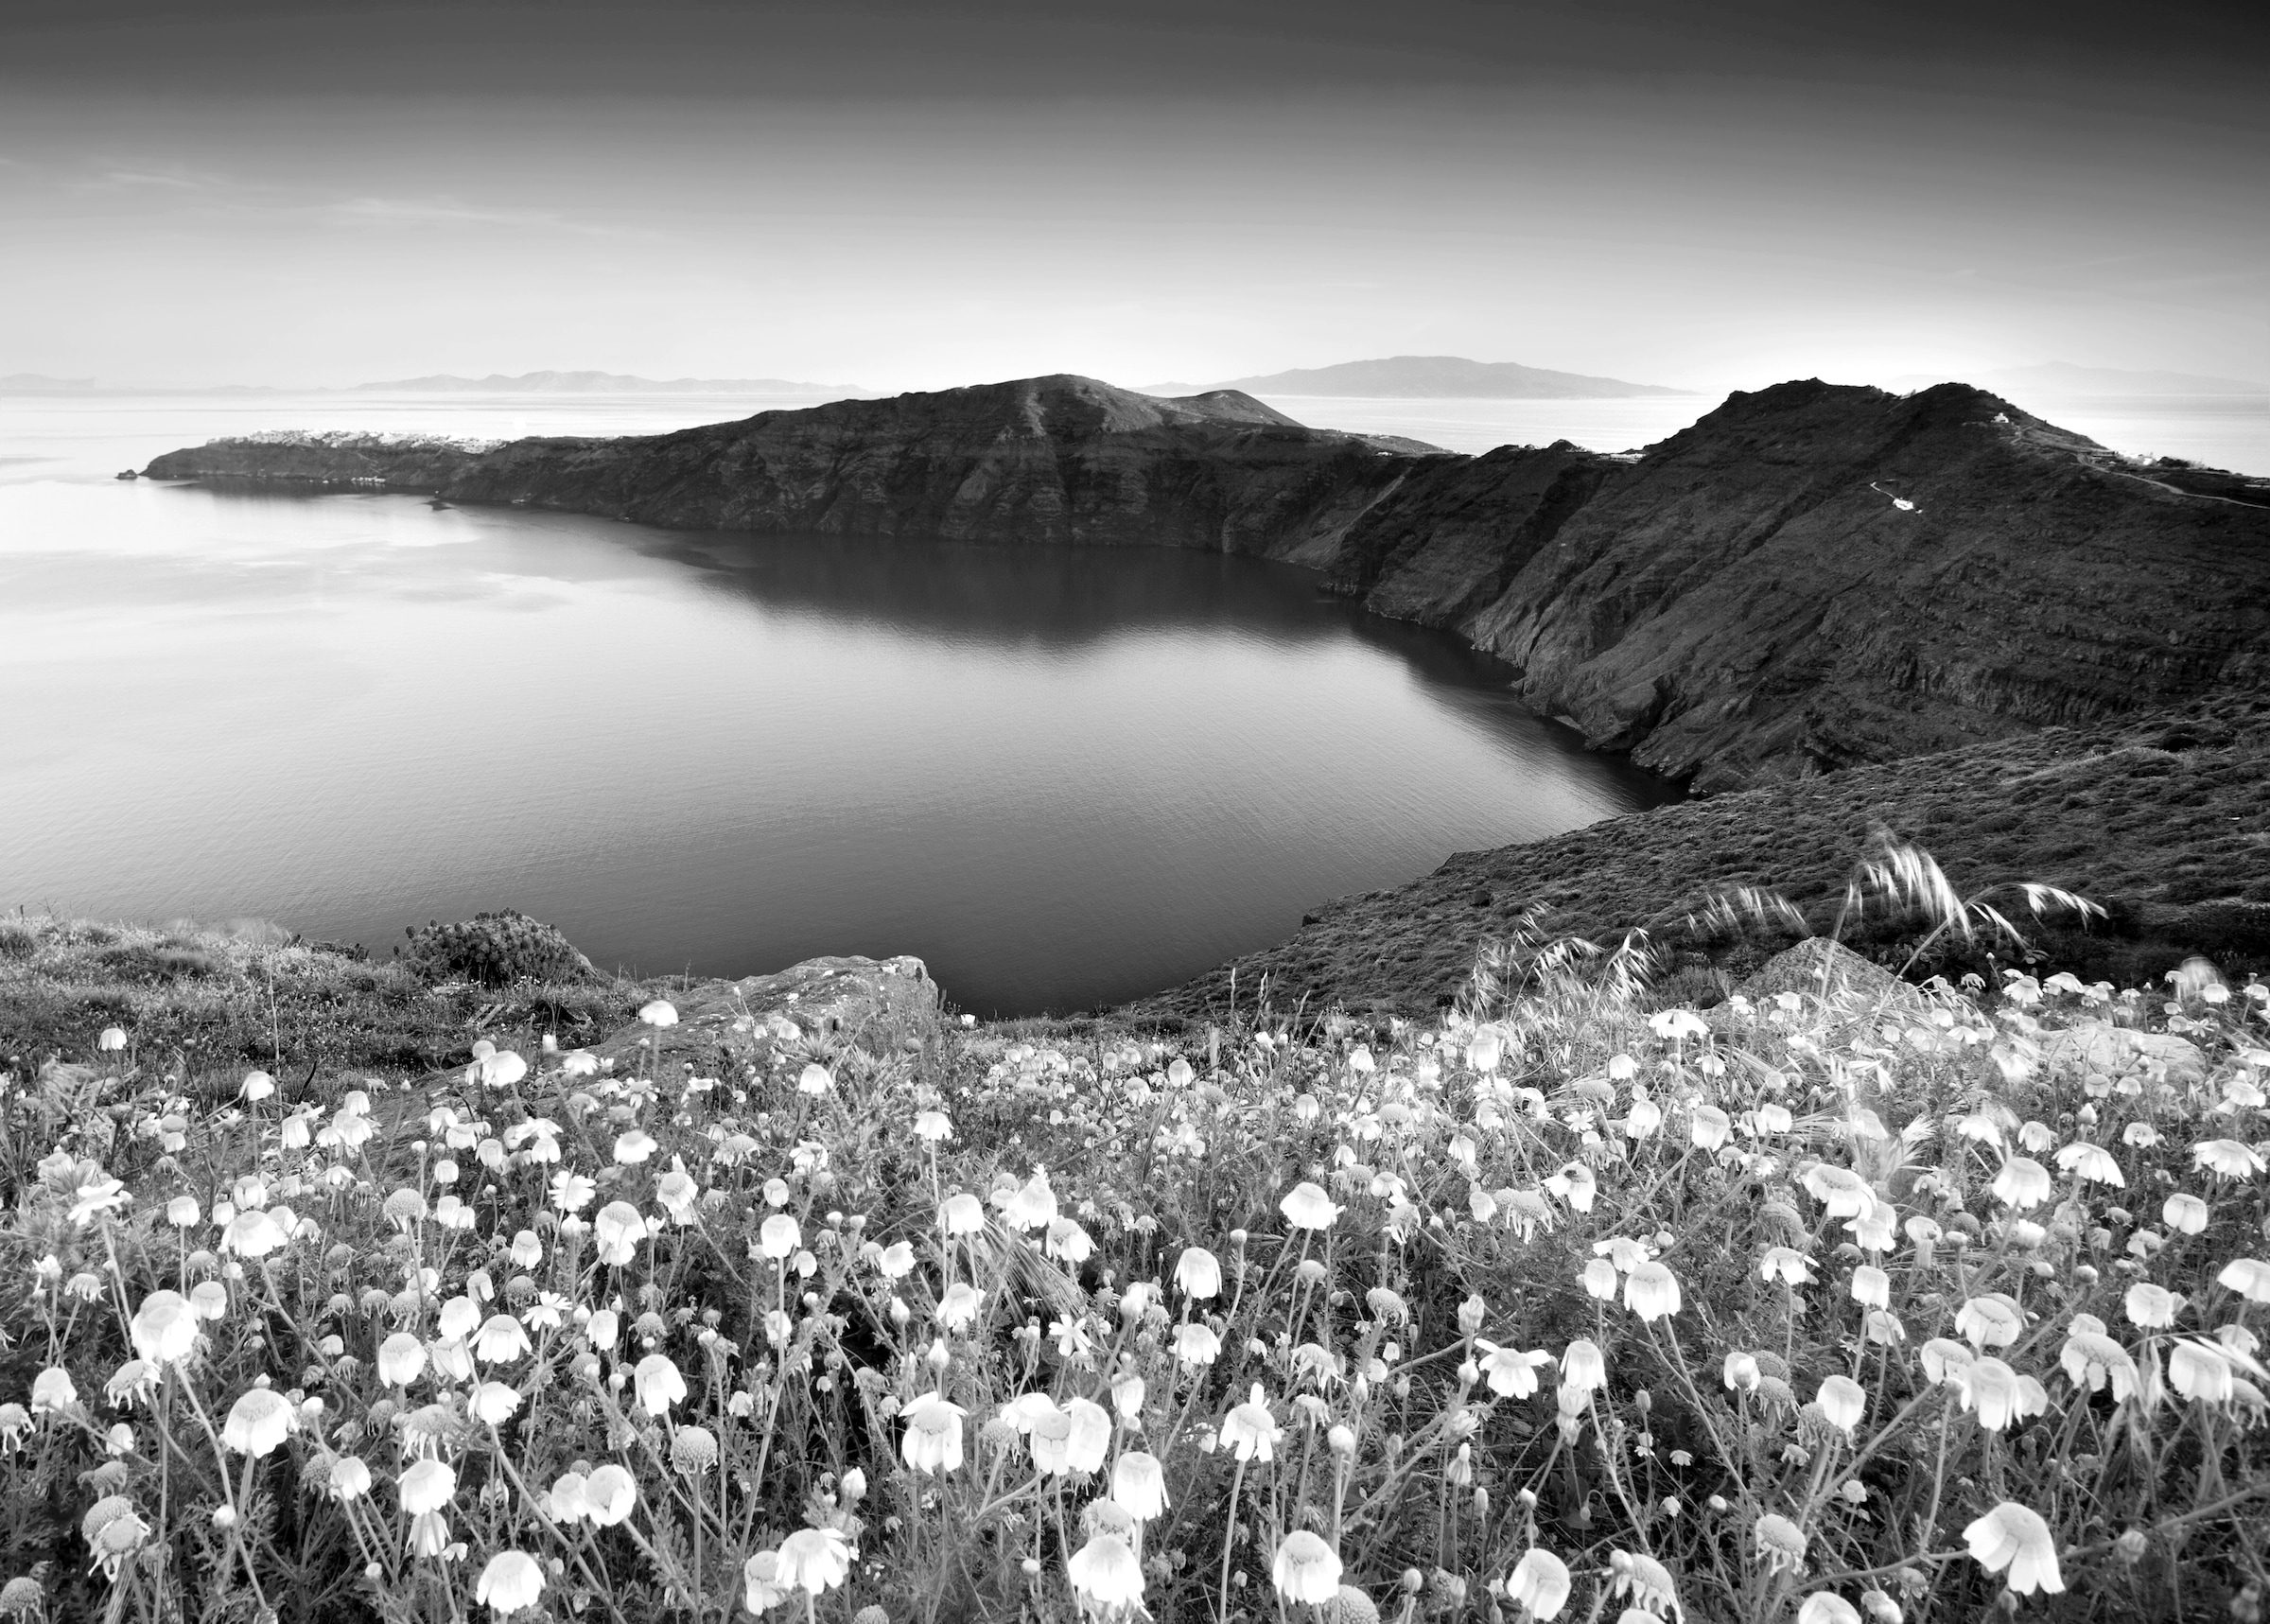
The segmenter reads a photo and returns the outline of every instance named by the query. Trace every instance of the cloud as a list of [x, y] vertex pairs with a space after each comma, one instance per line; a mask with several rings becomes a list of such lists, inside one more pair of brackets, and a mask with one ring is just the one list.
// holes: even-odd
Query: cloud
[[202, 190], [216, 183], [210, 179], [117, 169], [105, 171], [99, 178], [102, 183], [125, 186], [152, 186], [188, 190]]
[[243, 190], [245, 183], [226, 172], [115, 155], [98, 150], [60, 154], [44, 164], [0, 157], [0, 167], [24, 171], [37, 182], [45, 181], [62, 191], [86, 195], [117, 194], [147, 197], [152, 194], [210, 194]]
[[377, 225], [452, 225], [547, 231], [599, 237], [651, 236], [654, 233], [576, 219], [550, 210], [484, 205], [445, 194], [428, 197], [360, 196], [316, 204], [316, 211], [340, 221]]

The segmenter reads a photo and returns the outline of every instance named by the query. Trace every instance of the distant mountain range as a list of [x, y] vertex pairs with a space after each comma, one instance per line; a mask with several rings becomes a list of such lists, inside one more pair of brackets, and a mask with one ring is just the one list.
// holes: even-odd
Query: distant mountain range
[[1504, 362], [1481, 362], [1462, 358], [1405, 356], [1295, 370], [1203, 385], [1172, 383], [1150, 386], [1142, 393], [1173, 397], [1230, 388], [1255, 394], [1382, 398], [1601, 398], [1685, 395], [1690, 392]]
[[[2083, 398], [2094, 396], [2270, 394], [2270, 385], [2234, 378], [2160, 371], [2136, 371], [2052, 362], [1969, 374], [1962, 380], [2008, 397], [2022, 395]], [[1904, 393], [1952, 380], [1936, 374], [1912, 374], [1889, 380], [1887, 387]]]
[[59, 378], [32, 373], [16, 373], [0, 376], [0, 394], [25, 395], [31, 394], [79, 393], [93, 392], [96, 386], [92, 378], [72, 379]]

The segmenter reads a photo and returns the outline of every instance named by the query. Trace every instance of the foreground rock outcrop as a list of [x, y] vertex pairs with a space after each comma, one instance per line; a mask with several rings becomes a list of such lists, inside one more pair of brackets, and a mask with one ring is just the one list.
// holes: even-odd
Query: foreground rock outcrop
[[624, 1064], [646, 1062], [665, 1066], [688, 1057], [706, 1062], [730, 1033], [748, 1035], [760, 1048], [810, 1039], [888, 1049], [901, 1031], [937, 1017], [941, 993], [919, 958], [903, 955], [881, 960], [860, 956], [826, 956], [803, 961], [773, 974], [699, 982], [669, 995], [677, 1021], [665, 1028], [633, 1022], [588, 1047], [597, 1057]]
[[1514, 666], [1524, 701], [1648, 766], [1713, 791], [1912, 756], [2263, 684], [2270, 672], [2270, 483], [2185, 467], [2135, 464], [1978, 390], [1950, 383], [1909, 396], [1807, 380], [1743, 394], [1642, 454], [1611, 458], [1563, 443], [1462, 458], [1406, 441], [1307, 428], [1236, 391], [1161, 400], [1083, 378], [1059, 376], [783, 411], [655, 437], [523, 440], [500, 446], [339, 435], [230, 440], [156, 459], [151, 477], [348, 483], [604, 515], [673, 528], [875, 534], [1060, 545], [1175, 545], [1308, 565], [1377, 612], [1447, 628]]

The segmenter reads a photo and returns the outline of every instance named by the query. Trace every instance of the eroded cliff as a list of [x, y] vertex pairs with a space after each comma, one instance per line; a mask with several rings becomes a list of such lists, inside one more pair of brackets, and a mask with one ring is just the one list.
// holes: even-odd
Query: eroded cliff
[[306, 435], [223, 442], [154, 461], [150, 476], [341, 481], [607, 515], [674, 528], [890, 534], [1042, 544], [1194, 546], [1307, 564], [1380, 613], [1448, 627], [1517, 667], [1525, 700], [1648, 765], [1713, 790], [1939, 750], [2262, 682], [2270, 667], [2270, 489], [2233, 477], [2135, 465], [1980, 391], [1950, 384], [1908, 396], [1806, 380], [1742, 394], [1638, 457], [1608, 457], [1565, 444], [1461, 458], [1406, 441], [1311, 429], [1234, 391], [1164, 401], [1079, 377], [1059, 376], [783, 411], [654, 437], [523, 440], [495, 448]]

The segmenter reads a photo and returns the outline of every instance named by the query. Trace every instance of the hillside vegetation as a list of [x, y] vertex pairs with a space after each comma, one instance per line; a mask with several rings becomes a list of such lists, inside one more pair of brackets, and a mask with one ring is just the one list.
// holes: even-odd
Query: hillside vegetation
[[[1771, 889], [1796, 908], [1807, 932], [1835, 926], [1854, 862], [1877, 828], [1930, 847], [1963, 896], [2018, 880], [2055, 883], [2102, 904], [2107, 917], [2086, 921], [2066, 909], [2032, 917], [2021, 896], [2000, 897], [2047, 960], [2090, 978], [2135, 985], [2198, 952], [2236, 972], [2270, 966], [2270, 696], [2255, 691], [2089, 727], [2049, 728], [2001, 742], [1657, 809], [1527, 845], [1459, 854], [1409, 885], [1341, 899], [1316, 909], [1295, 935], [1136, 1005], [1150, 1015], [1197, 1017], [1226, 1009], [1235, 999], [1423, 1016], [1450, 1002], [1479, 949], [1511, 934], [1532, 908], [1544, 929], [1610, 942], [1641, 928], [1678, 975], [1673, 993], [1706, 1004], [1801, 932], [1796, 922], [1740, 892]], [[1903, 968], [1933, 920], [1895, 911], [1847, 921], [1847, 942], [1890, 967]], [[2025, 958], [2007, 942], [1942, 934], [1912, 972], [1986, 970]]]
[[341, 1074], [421, 1074], [458, 1060], [475, 1033], [533, 1045], [545, 1031], [574, 1042], [597, 1039], [619, 1024], [662, 982], [636, 984], [580, 970], [556, 981], [542, 973], [555, 967], [539, 959], [520, 974], [486, 986], [464, 969], [413, 937], [411, 958], [372, 958], [358, 949], [308, 941], [265, 920], [205, 927], [189, 920], [162, 925], [0, 916], [0, 1067], [28, 1075], [48, 1060], [83, 1050], [89, 1029], [131, 1028], [146, 1062], [184, 1079], [261, 1065], [289, 1087]]
[[[1643, 961], [1527, 937], [1503, 945], [1459, 1006], [1420, 1022], [1236, 1021], [1168, 1044], [1109, 1025], [974, 1027], [943, 1015], [917, 965], [831, 961], [795, 981], [690, 987], [591, 1045], [465, 1041], [447, 1072], [397, 1084], [320, 1062], [306, 1079], [192, 1057], [166, 1022], [174, 986], [0, 1086], [0, 1285], [18, 1305], [0, 1365], [0, 1615], [63, 1618], [422, 1621], [771, 1617], [846, 1624], [1003, 1618], [1370, 1624], [1380, 1618], [1961, 1620], [2004, 1605], [2048, 1619], [2250, 1616], [2265, 1575], [2261, 1318], [2270, 1300], [2263, 1116], [2270, 989], [2195, 967], [2149, 990], [2011, 973], [1976, 991], [1877, 987], [1812, 949], [1782, 988], [1703, 1017], [1649, 993]], [[43, 921], [29, 934], [35, 974], [131, 943]], [[1920, 853], [1892, 850], [1868, 886], [1945, 895]], [[255, 943], [224, 969], [253, 982], [322, 950]]]

